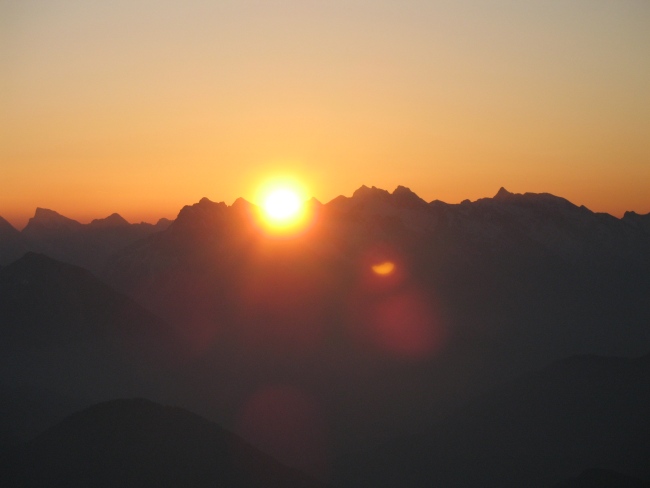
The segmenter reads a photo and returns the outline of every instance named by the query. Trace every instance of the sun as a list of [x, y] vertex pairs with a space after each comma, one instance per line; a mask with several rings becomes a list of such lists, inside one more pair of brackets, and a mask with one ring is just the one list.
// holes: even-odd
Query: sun
[[279, 188], [271, 191], [264, 200], [263, 205], [263, 209], [268, 219], [273, 222], [278, 223], [288, 223], [296, 219], [300, 214], [303, 204], [298, 194], [294, 191], [288, 188]]
[[291, 235], [304, 228], [308, 221], [310, 213], [306, 201], [306, 192], [300, 184], [292, 181], [279, 181], [275, 180], [266, 184], [257, 197], [260, 218], [264, 228], [273, 234]]

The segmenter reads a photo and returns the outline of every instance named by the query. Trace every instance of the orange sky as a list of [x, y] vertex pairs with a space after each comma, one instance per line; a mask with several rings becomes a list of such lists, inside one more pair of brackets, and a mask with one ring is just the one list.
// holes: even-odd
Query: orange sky
[[514, 192], [551, 192], [595, 210], [621, 215], [625, 210], [650, 211], [650, 2], [643, 0], [509, 1], [453, 0], [339, 0], [222, 1], [118, 0], [99, 2], [76, 0], [0, 0], [0, 214], [21, 228], [39, 205], [85, 222], [116, 211], [132, 222], [175, 216], [181, 207], [205, 197], [230, 204], [239, 196], [253, 200], [261, 184], [278, 175], [293, 175], [321, 202], [353, 191], [364, 183], [392, 190], [401, 183], [427, 200], [440, 199], [451, 203], [494, 195], [501, 185]]

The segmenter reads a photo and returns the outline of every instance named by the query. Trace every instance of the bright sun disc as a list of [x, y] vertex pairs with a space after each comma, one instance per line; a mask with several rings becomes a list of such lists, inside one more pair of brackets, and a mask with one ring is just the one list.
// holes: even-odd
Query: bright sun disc
[[263, 207], [265, 213], [269, 219], [277, 223], [289, 223], [299, 216], [302, 206], [302, 202], [297, 193], [289, 189], [283, 188], [272, 191], [264, 200]]

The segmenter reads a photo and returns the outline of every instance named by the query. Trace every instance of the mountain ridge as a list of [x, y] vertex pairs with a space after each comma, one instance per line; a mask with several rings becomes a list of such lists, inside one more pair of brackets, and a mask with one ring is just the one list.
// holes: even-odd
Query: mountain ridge
[[[481, 201], [520, 202], [537, 200], [537, 202], [549, 201], [560, 202], [588, 210], [587, 207], [576, 205], [564, 198], [550, 193], [535, 193], [531, 192], [521, 193], [511, 193], [502, 186], [493, 197], [484, 197], [474, 201], [466, 200], [458, 204], [448, 203], [437, 199], [427, 202], [409, 188], [399, 184], [392, 192], [373, 186], [362, 185], [352, 193], [350, 197], [340, 195], [323, 204], [313, 197], [319, 204], [336, 206], [341, 199], [355, 199], [359, 200], [376, 199], [389, 200], [393, 197], [419, 204], [423, 202], [432, 205], [458, 206], [466, 202], [473, 203]], [[37, 206], [34, 216], [27, 223], [52, 225], [52, 224], [77, 226], [77, 225], [98, 227], [105, 226], [121, 226], [126, 223], [132, 225], [147, 225], [156, 226], [169, 219], [160, 219], [156, 225], [143, 222], [139, 224], [131, 224], [118, 214], [114, 213], [104, 218], [96, 218], [88, 224], [82, 224], [55, 211]], [[212, 203], [221, 207], [239, 206], [240, 200], [249, 205], [253, 205], [240, 196], [229, 206], [222, 202], [214, 202], [203, 196], [196, 204], [187, 204], [179, 212], [179, 216], [186, 208], [186, 212], [197, 205], [204, 208]], [[640, 218], [643, 220], [650, 219], [650, 214], [639, 214], [633, 210], [629, 210], [620, 218], [611, 216], [619, 220]], [[15, 228], [0, 215], [0, 228], [8, 226]], [[607, 213], [601, 213], [605, 215], [612, 215]]]
[[[23, 438], [48, 424], [62, 414], [69, 413], [70, 406], [81, 407], [85, 402], [104, 398], [106, 394], [137, 392], [156, 394], [160, 373], [184, 355], [182, 338], [171, 326], [124, 295], [112, 289], [98, 279], [88, 270], [57, 261], [43, 254], [27, 253], [23, 257], [0, 270], [0, 358], [0, 385], [4, 397], [0, 427], [3, 434], [0, 444]], [[23, 410], [21, 396], [24, 391], [30, 392], [27, 397], [32, 408]]]
[[[114, 249], [96, 275], [111, 287], [162, 318], [189, 343], [185, 362], [168, 379], [175, 384], [164, 392], [175, 402], [236, 430], [250, 400], [276, 386], [284, 393], [288, 385], [313, 416], [314, 428], [327, 423], [334, 453], [374, 443], [378, 438], [418, 431], [495, 385], [573, 354], [634, 356], [649, 350], [650, 239], [643, 229], [615, 217], [599, 214], [551, 195], [500, 193], [505, 202], [492, 198], [457, 204], [427, 203], [403, 186], [390, 192], [366, 187], [350, 197], [341, 196], [322, 206], [314, 202], [310, 224], [293, 234], [275, 235], [259, 222], [256, 206], [239, 198], [231, 206], [205, 198], [182, 209], [172, 225], [119, 247], [113, 240], [104, 250]], [[50, 317], [80, 321], [81, 329], [101, 333], [102, 316], [109, 314], [102, 299], [87, 308], [79, 306], [84, 286], [67, 289], [54, 282], [48, 292], [23, 309], [42, 314], [33, 320], [46, 324]], [[122, 226], [97, 230], [106, 245]], [[302, 459], [319, 461], [319, 443]], [[17, 279], [12, 285], [13, 293], [30, 297]], [[61, 234], [59, 250], [70, 244], [70, 234]], [[74, 351], [54, 359], [65, 366]], [[67, 373], [47, 380], [48, 385], [72, 375]], [[1, 320], [14, 320], [10, 310]], [[96, 317], [85, 327], [83, 317]], [[262, 435], [259, 447], [270, 445]], [[115, 391], [110, 383], [100, 391]], [[31, 354], [41, 354], [35, 345]]]
[[44, 253], [63, 261], [85, 267], [97, 273], [102, 267], [108, 256], [149, 235], [166, 229], [172, 223], [167, 219], [159, 219], [156, 224], [140, 223], [131, 224], [118, 214], [114, 213], [105, 218], [95, 219], [86, 225], [60, 214], [53, 210], [38, 207], [34, 215], [22, 231], [13, 232], [0, 221], [0, 263], [8, 264], [28, 251]]

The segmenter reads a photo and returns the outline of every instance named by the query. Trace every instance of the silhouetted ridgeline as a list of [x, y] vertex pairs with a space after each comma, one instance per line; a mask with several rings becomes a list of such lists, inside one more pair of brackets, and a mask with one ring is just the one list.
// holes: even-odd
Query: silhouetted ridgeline
[[41, 254], [29, 253], [0, 271], [0, 385], [2, 389], [0, 424], [3, 434], [0, 447], [37, 434], [62, 416], [95, 401], [133, 394], [155, 395], [157, 375], [170, 367], [184, 350], [177, 331], [127, 297], [116, 292], [82, 268], [61, 263]]
[[97, 219], [88, 224], [83, 224], [63, 216], [52, 210], [37, 208], [35, 214], [24, 229], [19, 232], [0, 216], [0, 264], [7, 264], [29, 251], [39, 252], [68, 263], [82, 266], [93, 271], [100, 270], [110, 255], [151, 234], [163, 230], [172, 223], [166, 219], [160, 219], [156, 225], [145, 223], [131, 224], [115, 213], [104, 219]]
[[[21, 233], [0, 221], [0, 335], [0, 406], [4, 448], [25, 440], [86, 405], [113, 398], [139, 396], [189, 409], [237, 433], [283, 463], [349, 487], [370, 479], [378, 486], [425, 486], [435, 479], [442, 486], [552, 486], [592, 468], [612, 469], [628, 476], [647, 477], [634, 460], [646, 455], [647, 359], [605, 359], [593, 356], [641, 357], [650, 351], [650, 216], [628, 213], [621, 219], [594, 212], [549, 194], [513, 194], [502, 189], [492, 198], [452, 205], [437, 201], [427, 203], [404, 186], [392, 192], [363, 186], [350, 197], [339, 197], [326, 204], [309, 201], [310, 223], [299, 233], [281, 236], [269, 234], [259, 223], [255, 206], [240, 198], [231, 206], [205, 199], [183, 208], [173, 223], [137, 227], [116, 216], [84, 225], [42, 209]], [[92, 267], [93, 274], [59, 261]], [[22, 249], [18, 260], [5, 258]], [[43, 253], [22, 255], [26, 249]]]

